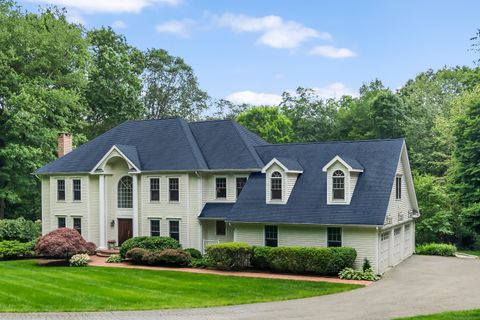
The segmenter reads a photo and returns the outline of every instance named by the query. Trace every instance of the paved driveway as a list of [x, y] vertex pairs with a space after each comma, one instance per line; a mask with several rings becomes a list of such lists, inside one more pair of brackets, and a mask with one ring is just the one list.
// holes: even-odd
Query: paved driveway
[[394, 269], [387, 272], [382, 280], [368, 287], [344, 293], [304, 299], [226, 307], [182, 310], [149, 311], [131, 312], [48, 314], [6, 314], [0, 315], [0, 319], [34, 319], [47, 320], [60, 319], [127, 320], [161, 320], [192, 319], [213, 320], [236, 319], [270, 319], [274, 320], [287, 319], [390, 319], [396, 317], [455, 310], [480, 308], [480, 260], [421, 256], [413, 256]]

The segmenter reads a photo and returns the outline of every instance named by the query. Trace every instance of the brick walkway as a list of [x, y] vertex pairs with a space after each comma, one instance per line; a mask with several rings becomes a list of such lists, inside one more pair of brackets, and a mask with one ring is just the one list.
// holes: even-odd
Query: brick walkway
[[102, 257], [92, 256], [90, 266], [107, 267], [113, 267], [128, 268], [152, 270], [174, 271], [195, 273], [204, 274], [211, 274], [227, 276], [249, 277], [273, 279], [298, 280], [305, 281], [324, 282], [348, 284], [355, 284], [367, 286], [373, 283], [369, 281], [353, 280], [344, 280], [336, 278], [323, 277], [279, 274], [258, 272], [233, 272], [216, 270], [192, 268], [171, 268], [152, 266], [144, 266], [134, 265], [127, 263], [106, 263], [106, 258]]

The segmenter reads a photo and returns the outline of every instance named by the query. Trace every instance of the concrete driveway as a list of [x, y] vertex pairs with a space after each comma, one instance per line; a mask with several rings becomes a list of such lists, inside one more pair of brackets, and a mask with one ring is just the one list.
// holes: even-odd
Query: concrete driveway
[[421, 256], [412, 256], [395, 268], [387, 272], [382, 280], [365, 288], [338, 294], [304, 299], [226, 307], [180, 310], [125, 312], [93, 313], [73, 313], [65, 314], [59, 313], [37, 314], [0, 314], [0, 319], [41, 319], [45, 320], [60, 319], [129, 320], [192, 319], [213, 320], [236, 319], [270, 319], [274, 320], [287, 319], [389, 319], [397, 317], [433, 313], [452, 310], [459, 310], [480, 308], [480, 259], [467, 259]]

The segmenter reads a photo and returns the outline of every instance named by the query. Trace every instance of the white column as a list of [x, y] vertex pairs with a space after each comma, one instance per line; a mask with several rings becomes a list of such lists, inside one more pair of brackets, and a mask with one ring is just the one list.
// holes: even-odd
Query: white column
[[100, 239], [99, 248], [102, 249], [106, 249], [107, 247], [106, 236], [107, 232], [106, 227], [105, 201], [105, 174], [104, 176], [103, 174], [99, 176], [99, 223]]
[[138, 225], [139, 221], [138, 210], [138, 175], [134, 174], [132, 178], [132, 189], [133, 195], [132, 202], [133, 208], [132, 215], [133, 213], [132, 222], [132, 227], [133, 237], [137, 237], [139, 234], [139, 230]]

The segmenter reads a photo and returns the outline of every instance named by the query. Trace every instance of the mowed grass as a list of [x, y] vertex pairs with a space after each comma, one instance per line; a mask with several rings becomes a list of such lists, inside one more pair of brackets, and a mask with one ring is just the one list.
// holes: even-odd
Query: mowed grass
[[476, 320], [480, 319], [480, 309], [475, 310], [460, 311], [440, 313], [438, 314], [427, 315], [405, 318], [401, 318], [397, 320]]
[[480, 258], [480, 250], [461, 250], [458, 252], [463, 253], [473, 255], [479, 256]]
[[250, 278], [197, 274], [171, 271], [159, 271], [119, 268], [95, 267], [78, 268], [66, 267], [40, 266], [32, 259], [22, 261], [0, 261], [0, 312], [32, 312], [65, 311], [149, 310], [154, 309], [189, 308], [230, 305], [302, 298], [336, 293], [355, 289], [362, 286], [330, 283]]

